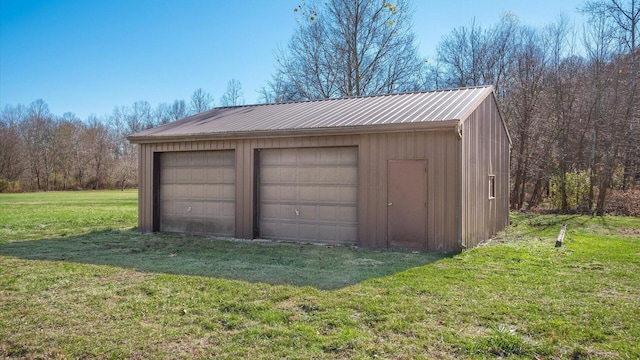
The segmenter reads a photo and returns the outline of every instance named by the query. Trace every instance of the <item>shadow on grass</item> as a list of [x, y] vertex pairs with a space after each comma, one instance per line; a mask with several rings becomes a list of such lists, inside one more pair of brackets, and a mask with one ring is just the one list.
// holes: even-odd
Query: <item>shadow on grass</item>
[[69, 237], [18, 242], [0, 244], [0, 255], [36, 260], [64, 261], [88, 264], [116, 266], [146, 272], [204, 276], [265, 283], [277, 285], [309, 286], [325, 290], [336, 289], [362, 282], [367, 279], [385, 276], [411, 268], [425, 265], [451, 255], [441, 254], [381, 251], [299, 244], [224, 240], [201, 237], [186, 237], [166, 234], [142, 235], [133, 230], [125, 231], [107, 230]]
[[[509, 233], [517, 232], [522, 236], [530, 236], [543, 234], [547, 234], [551, 235], [556, 234], [560, 231], [562, 225], [570, 223], [574, 225], [584, 226], [590, 219], [589, 217], [573, 214], [554, 214], [550, 215], [530, 214], [520, 214], [511, 217], [511, 224], [507, 231]], [[527, 229], [525, 231], [517, 228], [523, 226]]]

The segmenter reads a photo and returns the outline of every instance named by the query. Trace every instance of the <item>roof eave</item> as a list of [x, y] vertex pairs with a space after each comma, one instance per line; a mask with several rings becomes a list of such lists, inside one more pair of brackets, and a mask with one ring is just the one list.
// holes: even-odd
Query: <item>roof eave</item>
[[199, 133], [175, 135], [159, 135], [137, 136], [133, 135], [126, 137], [130, 142], [139, 144], [148, 143], [161, 143], [191, 141], [222, 140], [236, 140], [254, 138], [272, 138], [298, 136], [302, 137], [307, 136], [344, 135], [416, 131], [428, 131], [449, 130], [458, 126], [460, 122], [457, 118], [449, 120], [417, 122], [396, 124], [362, 125], [341, 127], [319, 128], [288, 129], [280, 130], [262, 130], [240, 131], [217, 133]]

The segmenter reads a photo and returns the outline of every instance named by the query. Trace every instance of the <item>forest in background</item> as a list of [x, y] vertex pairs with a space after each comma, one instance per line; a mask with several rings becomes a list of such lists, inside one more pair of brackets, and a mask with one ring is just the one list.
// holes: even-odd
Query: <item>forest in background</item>
[[[544, 27], [533, 27], [522, 24], [516, 15], [507, 13], [495, 24], [485, 28], [474, 23], [454, 29], [437, 44], [436, 58], [426, 61], [418, 56], [411, 27], [411, 3], [407, 0], [386, 3], [333, 0], [325, 3], [304, 2], [296, 11], [300, 18], [299, 27], [288, 45], [276, 52], [277, 65], [271, 80], [259, 92], [263, 103], [301, 101], [312, 99], [440, 89], [492, 84], [513, 142], [511, 153], [511, 205], [513, 209], [549, 208], [564, 212], [573, 211], [603, 213], [611, 190], [636, 196], [640, 182], [640, 111], [638, 89], [640, 50], [637, 31], [640, 18], [640, 2], [616, 0], [586, 1], [582, 10], [588, 19], [580, 28], [561, 15]], [[0, 191], [35, 191], [124, 188], [137, 186], [137, 152], [125, 137], [138, 131], [166, 123], [212, 108], [213, 96], [199, 88], [188, 101], [178, 100], [153, 107], [146, 101], [139, 101], [129, 106], [116, 106], [111, 114], [80, 119], [72, 113], [52, 114], [42, 99], [27, 105], [5, 106], [0, 112]], [[222, 106], [243, 105], [241, 84], [232, 79], [220, 101]]]

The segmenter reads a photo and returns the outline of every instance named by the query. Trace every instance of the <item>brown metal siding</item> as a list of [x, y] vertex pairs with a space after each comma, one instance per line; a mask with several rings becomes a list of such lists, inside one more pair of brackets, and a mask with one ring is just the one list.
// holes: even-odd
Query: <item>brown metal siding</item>
[[387, 248], [387, 160], [399, 160], [422, 159], [427, 161], [427, 214], [426, 218], [427, 244], [427, 251], [449, 252], [457, 250], [458, 231], [457, 226], [457, 202], [459, 198], [455, 179], [458, 175], [456, 163], [459, 152], [459, 142], [454, 130], [444, 131], [363, 135], [360, 147], [360, 194], [359, 198], [360, 230], [360, 240], [366, 239], [368, 247], [379, 248]]
[[153, 153], [151, 150], [152, 145], [144, 144], [140, 144], [138, 151], [138, 170], [139, 183], [138, 192], [138, 215], [139, 231], [144, 232], [149, 232], [153, 231]]
[[[462, 242], [468, 247], [472, 247], [488, 239], [494, 234], [508, 226], [509, 206], [509, 158], [510, 144], [508, 136], [500, 117], [497, 106], [493, 97], [488, 97], [464, 121], [462, 125], [462, 182], [461, 186], [462, 196]], [[495, 199], [489, 199], [489, 175], [495, 175]]]
[[333, 136], [291, 137], [237, 140], [180, 142], [156, 144], [140, 144], [140, 169], [139, 226], [141, 231], [152, 231], [153, 221], [153, 173], [152, 160], [154, 152], [232, 149], [236, 150], [236, 238], [253, 238], [254, 213], [253, 212], [254, 149], [345, 146], [357, 146], [359, 167], [358, 174], [358, 237], [360, 246], [372, 248], [387, 248], [387, 160], [419, 159], [427, 161], [427, 231], [427, 251], [456, 251], [459, 234], [457, 223], [459, 192], [456, 183], [460, 144], [453, 128], [440, 131]]
[[[425, 221], [428, 251], [453, 251], [465, 246], [472, 247], [508, 225], [509, 159], [510, 139], [498, 112], [491, 86], [436, 92], [381, 96], [272, 105], [216, 109], [131, 136], [131, 142], [139, 142], [139, 229], [145, 232], [154, 230], [158, 224], [154, 202], [157, 192], [154, 177], [154, 159], [159, 159], [162, 152], [221, 150], [234, 150], [236, 163], [235, 214], [235, 237], [252, 238], [257, 225], [255, 207], [256, 154], [258, 149], [294, 148], [345, 146], [358, 147], [358, 233], [359, 245], [372, 248], [388, 248], [387, 188], [388, 164], [389, 160], [421, 160], [427, 163], [427, 209]], [[496, 199], [489, 199], [489, 175], [495, 175]], [[453, 127], [461, 123], [462, 141]]]

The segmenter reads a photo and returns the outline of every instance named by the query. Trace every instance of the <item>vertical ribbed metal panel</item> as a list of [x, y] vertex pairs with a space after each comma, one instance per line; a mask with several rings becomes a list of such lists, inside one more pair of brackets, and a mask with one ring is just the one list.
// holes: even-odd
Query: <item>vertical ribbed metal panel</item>
[[243, 223], [243, 231], [240, 237], [247, 238], [253, 238], [253, 184], [255, 180], [255, 175], [253, 165], [253, 157], [254, 153], [251, 140], [239, 141], [237, 146], [242, 148], [243, 156], [242, 155], [243, 161], [242, 165], [244, 174], [242, 183], [237, 186], [242, 186], [243, 190], [243, 199], [244, 207], [242, 211]]
[[[309, 137], [289, 137], [266, 139], [252, 139], [228, 141], [184, 142], [157, 145], [158, 151], [178, 151], [236, 149], [236, 238], [252, 238], [254, 219], [253, 183], [255, 176], [253, 166], [255, 149], [341, 146], [358, 146], [358, 246], [370, 248], [387, 248], [387, 164], [389, 160], [427, 160], [427, 214], [425, 219], [428, 251], [448, 252], [457, 250], [457, 240], [459, 236], [457, 225], [458, 189], [456, 178], [458, 174], [459, 140], [452, 127], [448, 130], [401, 133], [387, 133], [360, 135]], [[141, 144], [140, 149], [140, 176], [139, 221], [141, 231], [151, 231], [153, 223], [153, 151], [154, 145]]]
[[387, 166], [389, 160], [427, 160], [427, 213], [425, 218], [427, 238], [426, 250], [431, 251], [447, 252], [457, 250], [458, 230], [457, 226], [458, 198], [458, 188], [456, 179], [459, 167], [455, 165], [459, 156], [459, 141], [453, 129], [445, 131], [381, 134], [371, 134], [360, 136], [360, 155], [359, 223], [359, 231], [361, 246], [375, 248], [387, 248], [387, 221], [388, 212], [387, 197]]
[[139, 144], [138, 153], [138, 160], [139, 164], [138, 171], [139, 184], [138, 193], [138, 227], [140, 232], [149, 232], [153, 231], [153, 155], [152, 148], [156, 145], [150, 144]]
[[[507, 133], [502, 123], [494, 98], [488, 96], [463, 123], [462, 128], [463, 137], [462, 144], [462, 242], [468, 247], [473, 247], [488, 239], [508, 225], [509, 207], [509, 153], [510, 145]], [[495, 198], [489, 198], [489, 175], [495, 176]]]
[[148, 231], [144, 219], [144, 214], [147, 208], [147, 205], [144, 200], [145, 198], [145, 193], [148, 189], [144, 182], [146, 177], [144, 173], [145, 168], [146, 164], [143, 154], [143, 148], [146, 146], [143, 144], [137, 144], [138, 150], [138, 230], [142, 232]]

